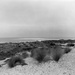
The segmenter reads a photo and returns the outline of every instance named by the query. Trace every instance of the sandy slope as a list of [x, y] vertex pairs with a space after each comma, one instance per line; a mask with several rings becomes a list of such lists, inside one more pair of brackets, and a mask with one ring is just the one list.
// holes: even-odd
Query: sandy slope
[[[69, 54], [65, 54], [60, 60], [58, 63], [54, 62], [55, 61], [50, 61], [45, 63], [39, 64], [37, 64], [37, 61], [36, 61], [31, 58], [28, 58], [24, 60], [28, 63], [28, 65], [22, 66], [20, 66], [20, 65], [13, 68], [11, 69], [7, 67], [9, 66], [5, 65], [4, 66], [0, 68], [0, 75], [75, 75], [75, 49], [73, 49]], [[0, 64], [4, 63], [2, 62], [4, 61], [0, 61]]]

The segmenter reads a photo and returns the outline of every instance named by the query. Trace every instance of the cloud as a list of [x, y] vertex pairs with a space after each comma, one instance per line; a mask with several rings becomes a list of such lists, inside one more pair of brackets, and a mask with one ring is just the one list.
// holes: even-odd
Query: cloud
[[43, 0], [39, 1], [40, 0], [32, 1], [19, 1], [15, 0], [17, 1], [10, 1], [2, 2], [0, 5], [0, 35], [4, 37], [12, 36], [17, 37], [21, 36], [26, 37], [75, 37], [75, 33], [74, 35], [75, 29], [74, 29], [75, 27], [75, 21], [74, 23], [75, 17], [75, 2], [63, 1], [64, 2], [60, 1], [41, 1]]

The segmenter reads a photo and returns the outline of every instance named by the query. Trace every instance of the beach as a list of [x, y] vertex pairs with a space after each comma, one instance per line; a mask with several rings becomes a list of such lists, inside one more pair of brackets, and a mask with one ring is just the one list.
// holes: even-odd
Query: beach
[[[33, 58], [29, 57], [25, 59], [25, 62], [29, 65], [25, 65], [23, 66], [19, 65], [13, 68], [8, 68], [8, 65], [7, 64], [2, 66], [1, 68], [0, 66], [0, 75], [74, 75], [75, 73], [75, 48], [73, 48], [71, 52], [67, 54], [63, 55], [63, 56], [59, 61], [58, 63], [54, 61], [49, 61], [45, 63], [37, 64], [37, 60], [36, 62]], [[4, 63], [2, 62], [4, 61], [0, 61], [0, 64]]]

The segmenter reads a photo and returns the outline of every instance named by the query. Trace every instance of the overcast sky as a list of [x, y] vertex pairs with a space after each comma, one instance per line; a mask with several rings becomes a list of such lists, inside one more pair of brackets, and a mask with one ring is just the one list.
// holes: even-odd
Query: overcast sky
[[57, 1], [45, 0], [26, 0], [28, 1], [24, 0], [0, 0], [0, 37], [36, 37], [40, 38], [41, 37], [46, 38], [46, 37], [51, 39], [52, 38], [57, 38], [59, 39], [63, 37], [65, 38], [70, 37], [75, 38], [75, 1], [65, 0], [64, 1], [62, 0]]

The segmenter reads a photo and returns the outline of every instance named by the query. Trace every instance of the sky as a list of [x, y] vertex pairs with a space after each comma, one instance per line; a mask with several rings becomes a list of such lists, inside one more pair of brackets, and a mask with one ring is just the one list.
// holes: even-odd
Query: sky
[[47, 38], [52, 39], [52, 38], [56, 39], [69, 38], [75, 38], [75, 1], [73, 0], [0, 0], [0, 38], [13, 37], [25, 37], [32, 38], [30, 37], [35, 38], [33, 37], [40, 38]]

